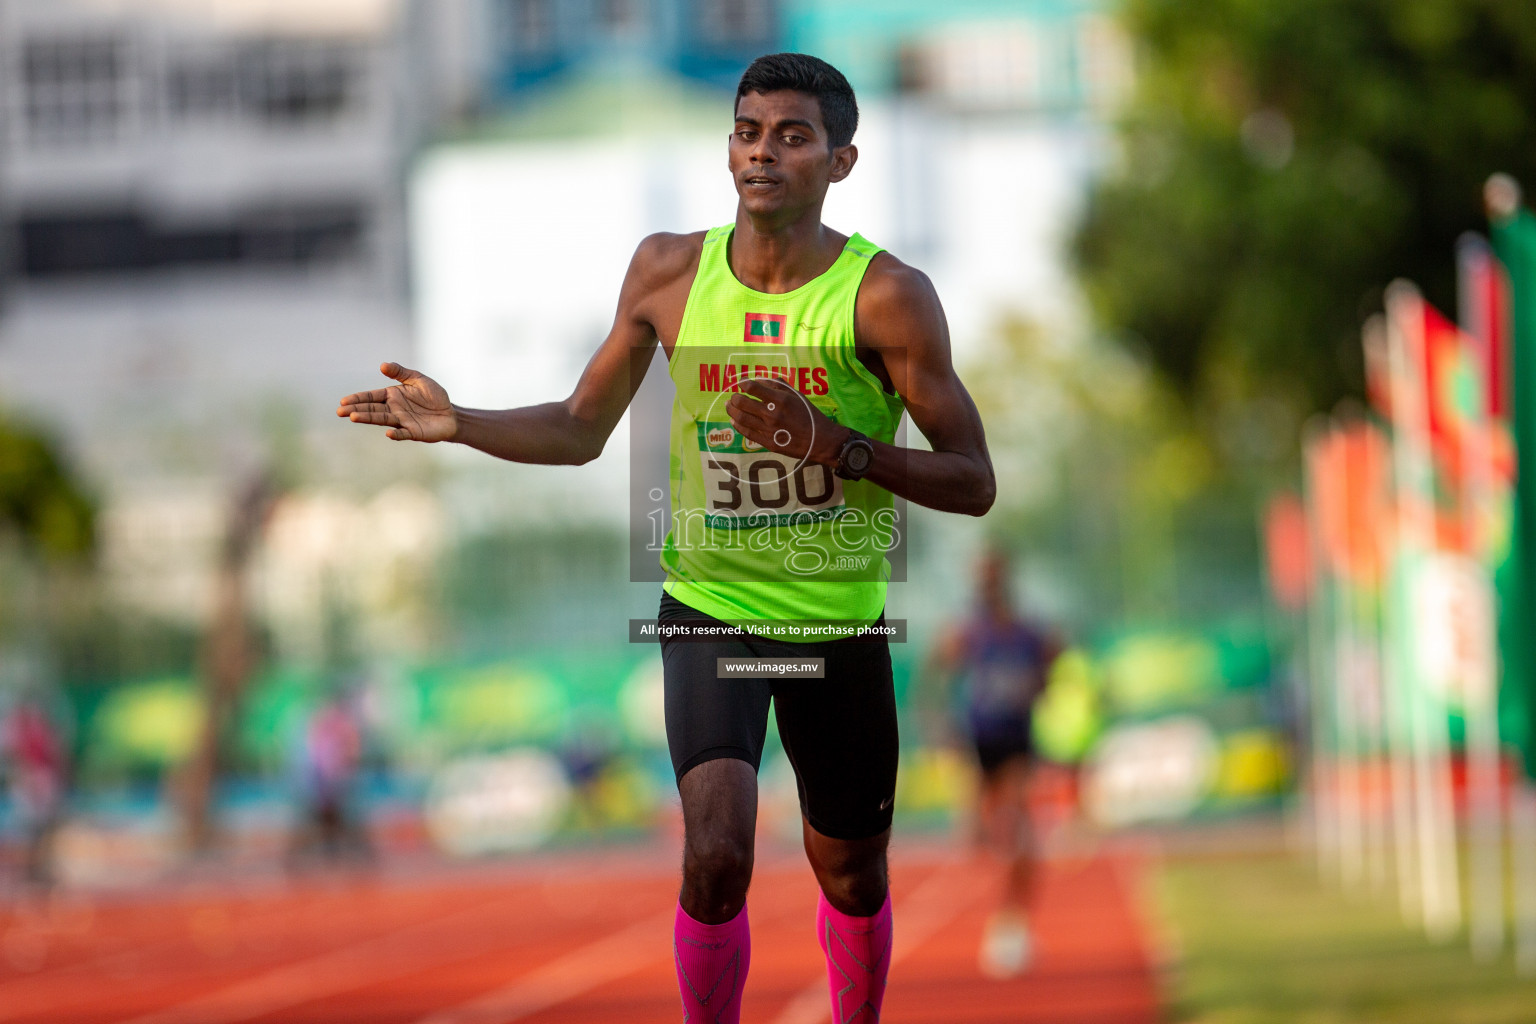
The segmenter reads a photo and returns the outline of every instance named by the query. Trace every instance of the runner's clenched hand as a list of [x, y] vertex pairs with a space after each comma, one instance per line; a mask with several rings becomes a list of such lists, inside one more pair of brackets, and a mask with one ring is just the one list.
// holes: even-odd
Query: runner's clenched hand
[[352, 394], [341, 399], [336, 414], [357, 423], [387, 426], [386, 436], [393, 440], [409, 440], [435, 442], [453, 439], [457, 431], [457, 416], [445, 390], [431, 378], [394, 362], [387, 362], [380, 365], [381, 373], [400, 382], [398, 385]]
[[734, 428], [754, 443], [797, 459], [834, 466], [847, 432], [797, 392], [778, 380], [759, 377], [741, 381], [737, 386], [738, 393], [728, 401], [726, 408]]

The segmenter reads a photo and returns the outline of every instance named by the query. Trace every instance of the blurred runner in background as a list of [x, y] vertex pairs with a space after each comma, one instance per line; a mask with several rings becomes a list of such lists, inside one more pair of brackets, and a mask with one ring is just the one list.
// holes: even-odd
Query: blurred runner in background
[[1021, 615], [1012, 599], [1009, 560], [1000, 550], [987, 552], [978, 568], [976, 603], [968, 618], [945, 631], [931, 656], [928, 675], [946, 694], [955, 683], [962, 691], [966, 732], [979, 766], [975, 838], [979, 847], [992, 849], [1005, 859], [1008, 869], [1000, 907], [989, 922], [980, 952], [980, 968], [991, 977], [1010, 977], [1028, 967], [1033, 945], [1026, 914], [1033, 884], [1035, 852], [1027, 795], [1034, 758], [1032, 730], [1034, 705], [1044, 690], [1050, 667], [1063, 647], [1053, 632]]
[[301, 774], [304, 812], [295, 834], [289, 857], [295, 861], [311, 853], [318, 853], [323, 859], [333, 860], [349, 854], [364, 860], [370, 859], [372, 852], [363, 823], [353, 804], [353, 791], [362, 752], [362, 736], [357, 714], [347, 694], [338, 694], [331, 697], [314, 712], [303, 735]]
[[66, 769], [65, 755], [58, 729], [35, 697], [24, 696], [14, 705], [0, 732], [0, 746], [7, 758], [11, 804], [19, 821], [24, 847], [23, 874], [26, 881], [43, 886], [51, 885], [53, 879], [51, 844], [62, 814]]

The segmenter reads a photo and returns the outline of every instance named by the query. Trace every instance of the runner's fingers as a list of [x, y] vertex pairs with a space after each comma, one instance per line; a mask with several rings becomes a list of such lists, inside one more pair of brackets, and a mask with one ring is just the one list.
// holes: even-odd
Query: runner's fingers
[[732, 426], [740, 433], [749, 439], [760, 444], [765, 444], [776, 428], [774, 425], [765, 422], [759, 417], [731, 415]]
[[737, 387], [752, 397], [746, 402], [757, 410], [780, 414], [793, 411], [795, 407], [803, 405], [803, 401], [798, 401], [798, 394], [782, 382], [777, 380], [760, 378], [752, 378], [740, 383]]
[[737, 385], [738, 390], [751, 395], [755, 398], [765, 401], [771, 401], [784, 389], [782, 385], [775, 381], [759, 377], [743, 379]]
[[767, 410], [765, 405], [752, 399], [742, 397], [738, 395], [731, 398], [726, 404], [726, 410], [733, 420], [763, 424]]
[[387, 403], [379, 402], [372, 403], [362, 403], [347, 407], [347, 412], [354, 414], [366, 414], [368, 415], [379, 414], [385, 415], [390, 414], [391, 410]]
[[757, 440], [757, 434], [761, 433], [760, 429], [755, 426], [748, 423], [734, 414], [730, 414], [729, 418], [732, 426], [737, 432], [753, 440]]
[[353, 411], [349, 417], [352, 422], [393, 427], [402, 426], [399, 418], [386, 410], [366, 412]]
[[780, 395], [774, 395], [772, 401], [765, 402], [734, 397], [727, 404], [727, 409], [733, 417], [749, 422], [770, 433], [781, 428], [786, 428], [792, 431], [809, 429], [812, 424], [803, 404], [798, 401], [784, 401]]
[[766, 439], [772, 432], [759, 419], [742, 416], [732, 412], [729, 417], [732, 425], [736, 431], [748, 439], [762, 445], [766, 444]]
[[386, 401], [389, 388], [359, 392], [343, 397], [338, 406], [345, 407], [361, 404], [381, 403]]
[[774, 451], [789, 452], [795, 448], [795, 431], [781, 425], [771, 424], [764, 424], [758, 421], [739, 421], [733, 418], [732, 423], [736, 430], [749, 440], [760, 446]]

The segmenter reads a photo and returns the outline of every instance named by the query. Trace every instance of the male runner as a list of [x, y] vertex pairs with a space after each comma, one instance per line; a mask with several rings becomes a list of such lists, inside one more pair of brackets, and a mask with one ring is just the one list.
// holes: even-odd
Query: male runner
[[980, 770], [977, 805], [977, 840], [1001, 854], [1008, 867], [1000, 908], [989, 921], [979, 954], [981, 970], [992, 977], [1009, 977], [1024, 971], [1032, 958], [1032, 940], [1025, 915], [1033, 883], [1035, 853], [1028, 804], [1028, 788], [1034, 760], [1033, 707], [1045, 689], [1048, 673], [1062, 647], [1055, 635], [1018, 613], [1011, 594], [1008, 558], [995, 550], [984, 556], [978, 568], [976, 605], [968, 619], [946, 632], [935, 649], [927, 673], [944, 683], [955, 677], [962, 683], [967, 731]]
[[[773, 624], [878, 624], [883, 616], [892, 493], [932, 508], [981, 516], [993, 503], [995, 485], [979, 415], [951, 365], [947, 325], [928, 278], [863, 239], [841, 235], [820, 222], [826, 190], [854, 169], [857, 105], [842, 74], [806, 54], [774, 54], [757, 59], [741, 77], [727, 154], [739, 201], [734, 223], [705, 232], [653, 235], [641, 242], [622, 284], [614, 326], [566, 401], [502, 411], [459, 409], [433, 380], [394, 362], [380, 368], [400, 385], [343, 398], [337, 415], [385, 427], [392, 440], [457, 441], [510, 461], [576, 465], [595, 459], [632, 398], [659, 341], [677, 390], [671, 433], [672, 530], [661, 559], [667, 571], [660, 621], [728, 622], [745, 628], [734, 640], [663, 642], [668, 736], [685, 818], [683, 876], [673, 937], [686, 1021], [736, 1022], [751, 950], [745, 904], [752, 869], [759, 764], [771, 700], [800, 789], [806, 852], [821, 889], [816, 929], [827, 960], [835, 1024], [878, 1020], [892, 946], [886, 857], [895, 787], [898, 736], [886, 642], [787, 635]], [[721, 678], [717, 658], [782, 658], [790, 655], [823, 659], [824, 679]], [[924, 432], [931, 452], [892, 444], [902, 410]]]

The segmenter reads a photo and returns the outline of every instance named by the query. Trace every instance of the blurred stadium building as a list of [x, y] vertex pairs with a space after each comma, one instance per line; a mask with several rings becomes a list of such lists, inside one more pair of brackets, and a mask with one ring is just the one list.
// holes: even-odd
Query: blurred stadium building
[[[374, 363], [410, 353], [403, 184], [406, 162], [435, 122], [468, 104], [446, 45], [461, 9], [453, 4], [401, 4], [387, 0], [311, 3], [258, 0], [99, 2], [95, 0], [8, 0], [0, 5], [0, 217], [6, 269], [0, 299], [0, 398], [11, 411], [59, 434], [102, 498], [108, 563], [134, 566], [131, 598], [199, 619], [228, 493], [270, 459], [271, 434], [326, 426], [335, 397], [366, 381]], [[315, 451], [345, 451], [341, 464], [356, 461], [361, 439], [328, 437]]]
[[722, 88], [733, 88], [742, 68], [758, 55], [782, 48], [781, 5], [777, 0], [593, 0], [587, 4], [549, 0], [487, 0], [483, 15], [488, 25], [487, 100], [508, 103], [584, 64], [636, 61]]
[[[423, 131], [425, 112], [402, 101], [413, 57], [393, 4], [211, 3], [12, 0], [1, 5], [6, 143], [0, 151], [9, 263], [2, 352], [15, 401], [47, 419], [64, 418], [97, 473], [133, 472], [153, 455], [138, 449], [142, 434], [108, 428], [170, 412], [185, 426], [248, 415], [259, 392], [315, 387], [324, 395], [339, 382], [324, 369], [346, 367], [405, 341], [402, 167]], [[249, 397], [245, 407], [226, 404], [239, 393]]]

